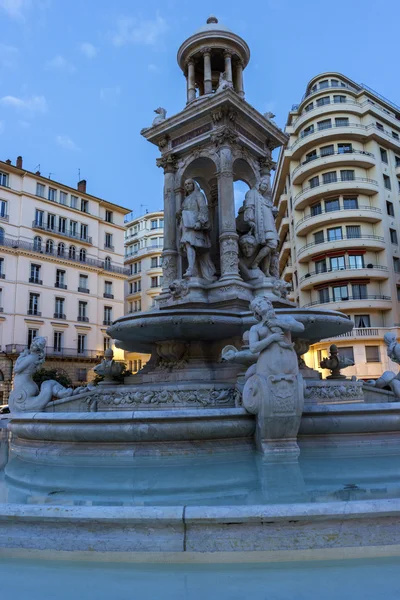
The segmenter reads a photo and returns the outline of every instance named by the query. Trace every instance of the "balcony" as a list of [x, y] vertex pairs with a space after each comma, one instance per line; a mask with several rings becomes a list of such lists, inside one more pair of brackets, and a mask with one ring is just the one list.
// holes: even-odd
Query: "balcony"
[[300, 160], [302, 154], [316, 145], [316, 144], [323, 145], [329, 140], [339, 139], [343, 138], [347, 140], [352, 139], [362, 141], [368, 136], [368, 126], [357, 123], [350, 122], [347, 124], [340, 124], [332, 123], [331, 127], [328, 127], [320, 129], [317, 128], [313, 131], [309, 133], [303, 133], [292, 145], [289, 149], [292, 160]]
[[329, 83], [321, 87], [319, 86], [314, 89], [312, 88], [304, 94], [301, 100], [300, 105], [305, 100], [309, 98], [314, 95], [321, 93], [325, 93], [329, 90], [333, 90], [335, 91], [339, 90], [344, 91], [349, 91], [354, 93], [358, 93], [359, 89], [344, 83], [340, 82], [337, 84], [333, 84]]
[[372, 223], [376, 223], [382, 221], [382, 212], [380, 208], [361, 205], [356, 208], [344, 208], [342, 204], [338, 209], [332, 210], [323, 210], [319, 213], [306, 215], [301, 219], [297, 221], [295, 228], [297, 235], [302, 236], [319, 227], [324, 225], [329, 226], [332, 224], [344, 221], [362, 221]]
[[379, 190], [379, 186], [377, 181], [373, 179], [360, 177], [354, 177], [351, 179], [336, 177], [338, 178], [327, 183], [320, 183], [304, 187], [294, 198], [294, 208], [298, 210], [304, 209], [310, 202], [329, 195], [336, 194], [349, 194], [361, 193], [368, 195], [372, 195], [377, 194]]
[[330, 102], [320, 106], [316, 105], [311, 109], [304, 111], [292, 122], [291, 126], [295, 135], [309, 120], [318, 119], [327, 115], [327, 119], [331, 113], [341, 113], [354, 114], [360, 116], [364, 113], [363, 108], [367, 103], [365, 102], [361, 103], [347, 98], [345, 102]]
[[108, 251], [114, 252], [115, 249], [113, 245], [111, 245], [105, 244], [104, 247], [105, 250], [110, 250]]
[[[386, 310], [390, 310], [392, 307], [392, 301], [390, 296], [382, 295], [366, 295], [362, 297], [356, 296], [350, 296], [340, 299], [335, 299], [331, 297], [323, 301], [319, 300], [308, 303], [303, 305], [302, 308], [308, 308], [314, 306], [323, 306], [326, 308], [336, 310], [352, 310], [372, 308]], [[350, 301], [352, 306], [347, 306]], [[330, 304], [331, 306], [326, 306]]]
[[[100, 359], [104, 356], [104, 350], [84, 350], [80, 351], [76, 348], [62, 348], [60, 349], [52, 347], [46, 347], [46, 358], [57, 359], [80, 359], [84, 358], [88, 360], [98, 361]], [[4, 347], [7, 355], [17, 355], [29, 348], [27, 345], [17, 344], [9, 344]]]
[[310, 177], [315, 173], [328, 168], [335, 168], [343, 166], [354, 167], [360, 167], [365, 169], [369, 169], [375, 165], [375, 156], [370, 152], [354, 150], [350, 152], [335, 152], [325, 155], [318, 155], [305, 161], [295, 169], [292, 174], [292, 182], [296, 185], [301, 185], [305, 179]]
[[104, 320], [103, 321], [103, 325], [106, 326], [111, 326], [113, 322], [111, 319], [106, 319]]
[[299, 281], [300, 287], [303, 291], [310, 289], [321, 283], [326, 282], [333, 286], [335, 280], [340, 280], [354, 278], [366, 278], [381, 281], [388, 279], [388, 266], [376, 265], [370, 263], [362, 267], [352, 267], [347, 265], [342, 268], [326, 268], [325, 270], [311, 271], [302, 276]]
[[92, 245], [92, 237], [88, 236], [80, 236], [77, 232], [73, 231], [59, 231], [56, 227], [52, 227], [42, 222], [34, 220], [32, 224], [32, 228], [36, 230], [45, 231], [54, 235], [65, 238], [75, 240], [75, 241], [87, 244]]
[[89, 317], [80, 315], [78, 315], [77, 320], [79, 322], [89, 322]]
[[29, 279], [29, 283], [40, 285], [43, 285], [43, 281], [38, 278], [34, 277], [30, 277]]
[[109, 293], [105, 293], [104, 292], [103, 297], [109, 299], [114, 299], [114, 295]]
[[54, 318], [57, 319], [67, 320], [66, 319], [66, 315], [62, 313], [55, 312], [54, 314]]
[[63, 283], [59, 282], [55, 282], [55, 287], [59, 289], [62, 289], [67, 290], [67, 285]]
[[294, 269], [293, 271], [293, 266], [289, 260], [284, 267], [282, 272], [281, 275], [281, 279], [285, 280], [287, 282], [292, 282]]
[[90, 294], [90, 290], [88, 288], [82, 287], [79, 286], [78, 288], [78, 292], [88, 294]]
[[125, 255], [125, 259], [126, 261], [130, 259], [135, 259], [139, 256], [141, 256], [149, 254], [149, 255], [155, 252], [158, 253], [162, 251], [164, 246], [160, 244], [160, 245], [144, 247]]
[[31, 316], [34, 316], [41, 317], [42, 315], [43, 314], [36, 309], [28, 309], [27, 314]]
[[351, 237], [344, 236], [341, 238], [329, 240], [325, 239], [320, 242], [315, 242], [309, 243], [300, 248], [297, 253], [300, 262], [306, 262], [310, 256], [323, 253], [329, 250], [335, 250], [337, 249], [344, 250], [348, 248], [364, 248], [374, 250], [384, 250], [386, 249], [384, 237], [372, 235], [362, 235], [358, 237], [349, 236]]

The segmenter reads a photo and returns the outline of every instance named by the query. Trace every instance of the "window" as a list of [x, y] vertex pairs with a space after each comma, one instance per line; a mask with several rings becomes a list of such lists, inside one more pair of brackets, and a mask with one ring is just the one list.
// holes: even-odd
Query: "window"
[[105, 243], [104, 247], [108, 249], [113, 249], [113, 235], [110, 233], [105, 233]]
[[113, 285], [111, 281], [105, 281], [104, 286], [104, 293], [106, 297], [113, 298]]
[[80, 227], [80, 239], [87, 241], [88, 241], [88, 225], [84, 224], [81, 224]]
[[56, 280], [55, 287], [62, 289], [67, 289], [67, 287], [65, 284], [65, 277], [66, 273], [64, 270], [58, 269], [56, 271]]
[[322, 210], [321, 203], [317, 203], [317, 204], [312, 205], [310, 210], [311, 216], [315, 216], [321, 214], [322, 214]]
[[111, 338], [107, 336], [103, 338], [103, 345], [104, 353], [107, 349], [108, 351], [111, 347]]
[[79, 282], [78, 291], [84, 293], [89, 293], [90, 291], [88, 288], [88, 276], [83, 274], [79, 274]]
[[324, 120], [317, 122], [318, 131], [319, 130], [324, 130], [332, 127], [332, 124], [331, 119], [324, 119]]
[[141, 301], [140, 299], [133, 302], [133, 311], [136, 312], [140, 312], [142, 308], [141, 305]]
[[52, 201], [56, 201], [57, 197], [57, 190], [49, 187], [48, 194], [48, 199]]
[[355, 179], [354, 174], [354, 170], [341, 170], [340, 172], [342, 181], [352, 181]]
[[113, 223], [113, 211], [109, 210], [106, 210], [105, 213], [105, 221], [109, 223]]
[[159, 246], [159, 238], [151, 238], [151, 247], [154, 247], [155, 248]]
[[383, 175], [384, 185], [386, 189], [391, 190], [391, 184], [390, 177], [386, 175]]
[[159, 219], [159, 228], [163, 228], [164, 226], [164, 219]]
[[86, 262], [86, 250], [82, 248], [81, 250], [80, 248], [79, 258], [80, 262]]
[[395, 164], [396, 168], [399, 167], [400, 167], [400, 157], [399, 157], [395, 155]]
[[308, 112], [313, 109], [313, 104], [312, 102], [310, 103], [306, 106], [304, 110], [306, 111], [304, 112]]
[[335, 171], [331, 172], [325, 173], [322, 175], [323, 181], [323, 183], [326, 184], [332, 183], [337, 181], [337, 175]]
[[132, 283], [133, 287], [132, 286], [133, 292], [134, 293], [136, 293], [141, 292], [141, 280], [138, 280]]
[[30, 293], [29, 296], [29, 305], [28, 314], [30, 315], [34, 315], [41, 316], [39, 312], [39, 301], [40, 295], [35, 293]]
[[326, 264], [326, 260], [324, 259], [315, 262], [315, 270], [317, 274], [321, 273], [325, 273], [327, 271]]
[[76, 258], [76, 250], [75, 246], [71, 245], [69, 248], [69, 258], [73, 260], [77, 259]]
[[335, 126], [338, 127], [349, 126], [349, 118], [345, 117], [336, 117], [335, 120]]
[[78, 197], [73, 195], [71, 195], [71, 197], [70, 204], [71, 208], [77, 209], [78, 205]]
[[339, 143], [338, 146], [338, 152], [339, 154], [346, 153], [352, 153], [353, 149], [352, 148], [352, 144], [350, 143]]
[[309, 180], [309, 182], [310, 188], [314, 188], [319, 186], [319, 177], [317, 176], [313, 177]]
[[151, 268], [155, 268], [159, 266], [158, 261], [158, 257], [152, 257], [151, 260]]
[[399, 134], [393, 131], [392, 132], [392, 137], [397, 140], [399, 140]]
[[334, 103], [345, 103], [346, 101], [346, 96], [344, 95], [334, 95], [333, 98]]
[[70, 235], [73, 237], [77, 237], [78, 224], [76, 221], [72, 221], [71, 219], [70, 224]]
[[156, 218], [155, 220], [151, 220], [151, 229], [157, 229], [158, 227], [158, 222]]
[[353, 347], [340, 347], [339, 350], [339, 356], [340, 358], [349, 360], [353, 362], [354, 364], [354, 356]]
[[354, 317], [355, 327], [358, 328], [367, 328], [371, 327], [370, 316], [371, 315], [355, 315]]
[[87, 302], [81, 301], [79, 301], [78, 306], [78, 321], [87, 321], [89, 320], [87, 316]]
[[361, 227], [359, 226], [346, 226], [346, 233], [347, 239], [361, 238]]
[[82, 199], [81, 200], [81, 210], [82, 212], [89, 213], [89, 201]]
[[30, 347], [33, 341], [37, 336], [38, 334], [38, 330], [36, 329], [28, 329], [28, 336], [27, 341], [28, 347]]
[[321, 157], [332, 155], [334, 154], [334, 145], [326, 145], [328, 146], [321, 147], [320, 150]]
[[389, 229], [390, 233], [390, 235], [391, 243], [394, 244], [398, 245], [398, 240], [397, 231], [393, 229]]
[[304, 129], [301, 134], [301, 138], [305, 137], [313, 133], [314, 131], [314, 125], [310, 125]]
[[331, 86], [334, 87], [339, 87], [339, 80], [335, 79], [331, 79]]
[[366, 361], [367, 363], [372, 362], [380, 362], [380, 353], [379, 346], [367, 346], [365, 347], [366, 355]]
[[389, 216], [393, 216], [394, 218], [394, 206], [392, 202], [387, 201], [386, 203], [387, 213]]
[[333, 296], [333, 300], [335, 301], [348, 300], [348, 289], [347, 285], [340, 285], [342, 286], [338, 286], [332, 287]]
[[40, 276], [41, 266], [36, 264], [31, 264], [30, 269], [30, 280], [29, 278], [30, 283], [42, 284], [41, 283], [43, 282], [40, 280]]
[[384, 128], [382, 124], [378, 122], [376, 122], [376, 126], [379, 130], [384, 131]]
[[[79, 382], [86, 382], [87, 380], [87, 369], [85, 368], [77, 368], [76, 373], [76, 380]], [[78, 353], [83, 353], [85, 352], [85, 348], [84, 348], [81, 350], [79, 350], [79, 344], [78, 347]], [[82, 336], [85, 337], [87, 336]]]
[[339, 210], [340, 210], [340, 208], [339, 199], [337, 198], [329, 200], [327, 200], [325, 202], [325, 211], [328, 212]]
[[393, 257], [393, 264], [394, 270], [396, 273], [400, 273], [400, 259], [397, 257]]
[[42, 184], [41, 183], [37, 183], [36, 186], [36, 195], [42, 198], [46, 197], [45, 196], [45, 186]]
[[43, 227], [44, 219], [44, 213], [42, 210], [36, 209], [35, 212], [35, 218], [34, 225], [39, 227]]
[[332, 241], [339, 240], [343, 239], [342, 231], [342, 227], [334, 227], [336, 228], [331, 228], [327, 230], [328, 241]]
[[46, 241], [46, 253], [49, 254], [53, 254], [54, 248], [54, 244], [53, 240], [50, 239]]
[[6, 219], [8, 215], [7, 206], [8, 202], [4, 200], [0, 200], [0, 218], [5, 219]]
[[42, 238], [39, 236], [35, 236], [34, 238], [33, 247], [35, 251], [41, 252], [42, 250]]
[[1, 279], [5, 279], [4, 266], [4, 258], [0, 258], [0, 277]]
[[63, 332], [55, 331], [54, 330], [53, 339], [53, 350], [56, 352], [61, 352], [63, 348]]
[[159, 277], [151, 277], [151, 288], [155, 288], [159, 287]]
[[131, 265], [133, 268], [132, 273], [135, 274], [140, 273], [141, 271], [141, 261], [139, 261], [134, 263]]
[[400, 286], [397, 286], [397, 300], [400, 301]]
[[48, 212], [47, 219], [47, 229], [53, 231], [55, 230], [56, 226], [56, 215], [49, 213]]
[[9, 187], [9, 176], [7, 173], [1, 172], [0, 173], [0, 185], [4, 187]]
[[64, 308], [65, 299], [56, 297], [55, 302], [55, 309], [54, 318], [63, 319], [65, 319]]
[[386, 150], [382, 148], [380, 148], [380, 151], [381, 161], [387, 164], [388, 162], [388, 155]]
[[318, 107], [323, 106], [329, 104], [330, 104], [330, 97], [328, 96], [324, 97], [323, 97], [316, 100], [316, 104]]
[[326, 288], [320, 289], [319, 292], [319, 302], [321, 303], [325, 303], [330, 301], [329, 294], [329, 289], [327, 286]]
[[367, 285], [365, 284], [353, 284], [352, 287], [352, 291], [353, 299], [367, 299]]
[[341, 257], [334, 257], [330, 258], [330, 270], [333, 271], [340, 270], [344, 270], [345, 268], [345, 260], [344, 256], [339, 256]]
[[348, 260], [349, 268], [354, 269], [359, 269], [364, 268], [364, 259], [363, 255], [349, 255]]
[[112, 307], [105, 306], [104, 309], [104, 320], [103, 324], [106, 325], [111, 325], [112, 323]]
[[65, 205], [67, 205], [67, 202], [68, 194], [62, 191], [60, 191], [60, 204]]
[[324, 233], [323, 231], [319, 231], [319, 232], [314, 233], [314, 243], [317, 244], [322, 243], [325, 241], [324, 238]]
[[324, 80], [319, 83], [319, 87], [320, 89], [324, 89], [329, 87], [329, 82], [328, 80]]
[[112, 266], [111, 259], [111, 258], [107, 256], [105, 259], [104, 266], [105, 269], [107, 270], [111, 270], [111, 264]]
[[357, 209], [358, 207], [358, 198], [356, 197], [344, 197], [343, 200], [343, 208], [346, 209]]
[[135, 372], [135, 373], [141, 370], [142, 368], [142, 361], [141, 359], [137, 359], [133, 361], [133, 372]]
[[61, 241], [58, 245], [57, 250], [57, 255], [61, 257], [64, 257], [65, 253], [65, 244], [62, 242]]

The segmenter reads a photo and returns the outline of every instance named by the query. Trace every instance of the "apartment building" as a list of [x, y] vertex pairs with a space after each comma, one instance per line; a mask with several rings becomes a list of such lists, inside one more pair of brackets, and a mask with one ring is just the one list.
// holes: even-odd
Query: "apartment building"
[[[125, 265], [129, 274], [125, 286], [125, 312], [129, 314], [150, 310], [155, 307], [155, 300], [161, 291], [162, 283], [162, 269], [161, 258], [163, 247], [163, 234], [164, 228], [163, 211], [157, 211], [135, 218], [132, 213], [125, 217]], [[149, 359], [149, 355], [134, 353], [126, 353], [126, 360], [129, 365], [129, 369], [134, 373], [141, 369]]]
[[400, 260], [399, 243], [400, 195], [400, 108], [363, 84], [358, 84], [340, 73], [324, 73], [311, 79], [300, 103], [293, 106], [289, 114], [285, 131], [290, 135], [290, 140], [280, 154], [273, 188], [274, 202], [279, 210], [276, 222], [280, 238], [280, 275], [293, 285], [293, 297], [300, 307], [320, 307], [344, 312], [354, 320], [355, 328], [351, 334], [332, 340], [326, 340], [312, 347], [307, 359], [309, 366], [316, 368], [332, 342], [337, 344], [341, 354], [355, 361], [356, 366], [346, 369], [346, 374], [365, 379], [376, 378], [386, 369], [399, 370], [387, 357], [383, 339], [385, 332], [392, 330], [399, 334], [400, 316]]
[[0, 400], [6, 401], [10, 389], [13, 365], [19, 353], [29, 346], [36, 336], [47, 337], [46, 368], [64, 369], [76, 385], [92, 378], [91, 370], [112, 341], [106, 334], [106, 327], [124, 313], [124, 284], [127, 272], [124, 266], [124, 217], [128, 210], [86, 192], [86, 181], [82, 180], [75, 189], [24, 169], [22, 160], [19, 156], [14, 166], [9, 160], [0, 163]]

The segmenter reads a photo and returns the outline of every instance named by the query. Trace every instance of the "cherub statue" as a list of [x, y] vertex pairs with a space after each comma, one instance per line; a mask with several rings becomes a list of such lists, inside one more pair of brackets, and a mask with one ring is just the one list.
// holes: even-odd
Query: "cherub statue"
[[387, 347], [387, 355], [394, 363], [400, 364], [400, 345], [397, 341], [397, 335], [393, 332], [389, 332], [384, 335], [384, 342]]
[[125, 366], [124, 364], [113, 360], [113, 350], [109, 347], [104, 354], [104, 358], [100, 364], [93, 369], [96, 374], [104, 377], [103, 384], [110, 384], [115, 383], [115, 379], [123, 373]]
[[166, 120], [166, 116], [167, 112], [166, 109], [162, 108], [163, 107], [159, 107], [153, 111], [158, 115], [154, 118], [152, 125], [153, 126], [155, 126], [161, 123]]

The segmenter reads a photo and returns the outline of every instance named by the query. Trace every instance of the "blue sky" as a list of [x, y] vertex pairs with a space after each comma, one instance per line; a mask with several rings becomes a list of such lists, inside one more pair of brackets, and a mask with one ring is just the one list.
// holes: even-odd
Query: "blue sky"
[[181, 42], [203, 24], [212, 12], [218, 19], [247, 40], [253, 57], [245, 73], [246, 99], [260, 111], [273, 110], [279, 125], [284, 126], [290, 105], [299, 101], [309, 79], [317, 73], [329, 70], [340, 71], [356, 81], [365, 83], [400, 105], [400, 85], [397, 71], [400, 18], [400, 1], [388, 0], [380, 5], [374, 0], [337, 0], [327, 3], [315, 0], [250, 0], [242, 3], [224, 0], [204, 0], [194, 3], [183, 0], [147, 0], [143, 2], [131, 0], [0, 0], [1, 43], [0, 48], [0, 158], [14, 161], [19, 154], [23, 155], [25, 168], [35, 171], [39, 163], [42, 174], [72, 186], [76, 186], [78, 171], [88, 182], [88, 191], [134, 210], [136, 214], [162, 207], [162, 173], [154, 164], [159, 151], [139, 136], [141, 128], [151, 124], [156, 106], [166, 107], [170, 116], [185, 106], [185, 80], [176, 62], [176, 52]]

